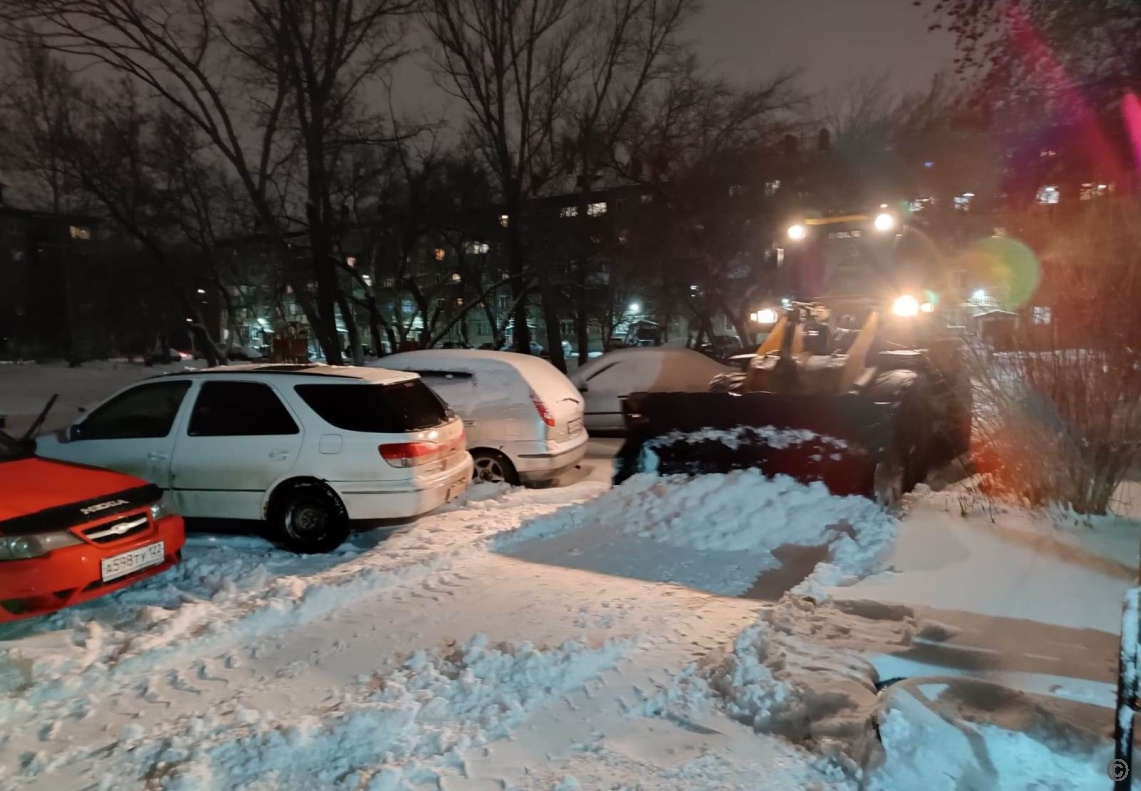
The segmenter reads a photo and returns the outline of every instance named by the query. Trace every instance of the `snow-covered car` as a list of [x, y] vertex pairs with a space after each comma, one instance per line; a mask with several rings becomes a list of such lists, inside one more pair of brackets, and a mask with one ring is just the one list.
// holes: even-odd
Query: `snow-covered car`
[[37, 452], [46, 457], [101, 466], [138, 476], [171, 493], [176, 509], [186, 517], [268, 520], [281, 544], [298, 552], [328, 552], [347, 538], [351, 520], [399, 519], [419, 516], [455, 498], [465, 490], [472, 476], [472, 459], [465, 449], [463, 424], [416, 374], [382, 369], [304, 365], [245, 365], [154, 377], [118, 392], [63, 431], [39, 440]]
[[705, 392], [715, 377], [733, 370], [696, 351], [683, 348], [662, 346], [620, 349], [591, 360], [570, 375], [570, 380], [585, 397], [585, 425], [589, 432], [619, 432], [624, 430], [622, 399], [634, 392]]
[[17, 442], [0, 431], [0, 623], [51, 612], [105, 595], [164, 571], [179, 562], [184, 541], [184, 521], [171, 510], [158, 487], [121, 473], [35, 458], [30, 445]]
[[383, 358], [377, 365], [416, 373], [463, 418], [468, 448], [474, 460], [475, 475], [479, 480], [534, 483], [554, 480], [577, 464], [585, 454], [587, 439], [583, 418], [583, 399], [565, 375], [544, 359], [508, 352], [473, 350], [426, 350], [402, 353]]

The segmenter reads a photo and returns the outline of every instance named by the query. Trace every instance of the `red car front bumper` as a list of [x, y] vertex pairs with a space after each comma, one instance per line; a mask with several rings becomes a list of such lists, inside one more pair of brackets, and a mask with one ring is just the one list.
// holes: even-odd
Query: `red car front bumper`
[[[119, 540], [96, 543], [85, 538], [83, 544], [57, 549], [42, 557], [25, 560], [0, 562], [0, 623], [49, 613], [119, 590], [170, 568], [179, 562], [185, 539], [183, 519], [178, 516], [166, 516], [156, 521], [150, 520], [147, 509], [138, 512], [116, 515], [113, 521], [131, 517], [148, 516], [147, 528]], [[163, 541], [162, 562], [104, 583], [101, 561], [155, 544]], [[79, 536], [99, 523], [91, 523], [69, 531]]]

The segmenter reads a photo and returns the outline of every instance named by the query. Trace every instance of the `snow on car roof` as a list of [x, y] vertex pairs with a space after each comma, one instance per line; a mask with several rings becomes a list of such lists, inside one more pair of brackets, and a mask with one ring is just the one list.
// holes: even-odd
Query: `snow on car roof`
[[525, 373], [549, 374], [553, 367], [547, 360], [530, 355], [503, 351], [460, 349], [429, 349], [402, 352], [387, 356], [377, 361], [377, 366], [391, 365], [395, 367], [412, 366], [420, 367], [430, 365], [436, 370], [461, 370], [477, 372], [481, 370], [501, 370], [504, 365], [509, 365]]
[[377, 384], [392, 383], [407, 380], [416, 376], [407, 372], [376, 367], [335, 366], [312, 364], [245, 364], [241, 365], [227, 365], [163, 375], [162, 376], [205, 375], [226, 375], [247, 373], [276, 375], [311, 376], [358, 380]]
[[659, 357], [662, 365], [698, 367], [704, 370], [715, 371], [719, 369], [726, 371], [731, 369], [697, 351], [679, 346], [654, 346], [652, 347], [632, 347], [616, 349], [592, 359], [570, 375], [571, 381], [580, 382], [582, 376], [590, 374], [602, 367], [608, 366], [616, 362], [637, 357]]

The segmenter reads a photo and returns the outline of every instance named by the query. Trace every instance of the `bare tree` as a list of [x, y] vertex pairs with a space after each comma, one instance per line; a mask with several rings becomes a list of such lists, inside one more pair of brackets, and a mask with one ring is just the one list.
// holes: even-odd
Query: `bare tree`
[[[331, 229], [338, 220], [328, 194], [338, 151], [383, 137], [378, 120], [361, 112], [356, 99], [379, 79], [403, 53], [400, 34], [413, 0], [251, 0], [237, 7], [212, 0], [0, 0], [0, 12], [11, 36], [38, 32], [49, 49], [128, 77], [200, 131], [232, 169], [244, 190], [330, 363], [342, 360], [334, 313], [346, 306], [338, 282]], [[296, 271], [289, 232], [304, 229], [310, 241], [308, 276]], [[281, 177], [299, 156], [303, 164], [299, 185]], [[343, 319], [352, 325], [351, 311]]]
[[[686, 21], [696, 11], [696, 0], [607, 0], [593, 6], [588, 40], [590, 48], [585, 59], [585, 75], [575, 84], [568, 112], [569, 133], [573, 136], [566, 144], [572, 171], [578, 175], [579, 201], [575, 218], [580, 228], [574, 283], [576, 339], [580, 365], [588, 360], [589, 287], [588, 278], [597, 265], [593, 260], [590, 225], [592, 218], [588, 209], [589, 193], [614, 156], [615, 149], [653, 84], [667, 76], [678, 67], [679, 35]], [[604, 344], [610, 337], [604, 332]]]
[[[571, 0], [533, 0], [524, 4], [513, 0], [428, 0], [424, 18], [433, 40], [433, 51], [442, 86], [463, 101], [468, 110], [469, 130], [497, 183], [507, 215], [507, 242], [512, 294], [516, 306], [514, 318], [514, 341], [517, 351], [529, 352], [530, 342], [525, 305], [522, 296], [527, 287], [522, 277], [527, 261], [524, 233], [524, 207], [526, 198], [538, 194], [551, 179], [553, 152], [559, 120], [575, 79], [582, 73], [582, 55], [590, 3], [576, 3]], [[551, 360], [564, 369], [555, 290], [546, 267], [540, 267], [537, 274]]]

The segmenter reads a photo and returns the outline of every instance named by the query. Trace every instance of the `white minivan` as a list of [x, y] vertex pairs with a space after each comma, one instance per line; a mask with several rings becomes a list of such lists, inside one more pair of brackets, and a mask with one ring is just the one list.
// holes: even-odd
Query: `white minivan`
[[466, 451], [462, 421], [414, 374], [383, 369], [302, 365], [244, 365], [158, 376], [121, 390], [61, 432], [37, 440], [37, 453], [45, 457], [100, 466], [142, 477], [164, 490], [184, 517], [268, 520], [279, 541], [298, 552], [323, 552], [335, 548], [349, 535], [349, 520], [403, 519], [426, 513], [463, 493], [472, 477], [472, 459]]
[[463, 418], [468, 447], [473, 459], [476, 479], [516, 484], [553, 481], [576, 465], [585, 454], [588, 437], [583, 424], [583, 399], [565, 375], [544, 359], [522, 354], [485, 350], [440, 349], [406, 352], [384, 357], [376, 365], [416, 373]]

